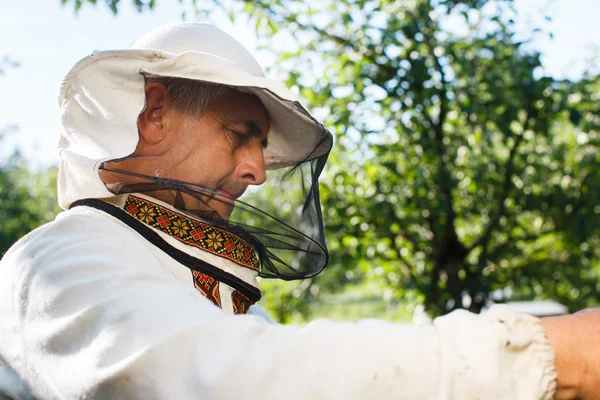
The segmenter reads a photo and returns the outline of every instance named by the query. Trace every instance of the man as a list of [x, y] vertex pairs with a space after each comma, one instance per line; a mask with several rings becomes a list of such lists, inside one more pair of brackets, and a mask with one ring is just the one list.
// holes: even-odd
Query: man
[[[203, 398], [296, 399], [480, 398], [517, 399], [586, 398], [598, 396], [598, 342], [597, 311], [543, 321], [498, 306], [482, 317], [458, 311], [424, 327], [403, 326], [374, 320], [351, 324], [317, 321], [305, 327], [274, 325], [255, 303], [261, 297], [256, 276], [296, 279], [317, 275], [327, 263], [317, 182], [332, 144], [331, 134], [308, 113], [285, 87], [265, 78], [257, 62], [240, 44], [210, 24], [182, 23], [160, 28], [139, 39], [130, 50], [101, 52], [85, 58], [74, 67], [62, 83], [60, 101], [62, 123], [59, 202], [66, 210], [53, 222], [30, 233], [7, 252], [0, 265], [0, 394], [6, 398], [191, 399]], [[252, 186], [266, 186], [269, 202], [253, 203]]]

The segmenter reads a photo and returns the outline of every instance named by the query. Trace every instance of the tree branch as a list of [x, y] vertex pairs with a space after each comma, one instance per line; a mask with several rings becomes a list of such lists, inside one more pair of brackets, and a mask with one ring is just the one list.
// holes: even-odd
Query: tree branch
[[409, 280], [413, 280], [413, 275], [412, 271], [415, 269], [411, 265], [411, 264], [401, 253], [401, 249], [398, 248], [395, 241], [396, 237], [390, 232], [388, 236], [391, 242], [391, 245], [397, 257], [401, 261], [400, 268], [403, 273]]
[[530, 119], [530, 114], [528, 110], [524, 126], [523, 133], [517, 136], [510, 150], [509, 156], [505, 165], [505, 172], [502, 187], [503, 193], [498, 203], [497, 211], [492, 217], [484, 232], [467, 250], [469, 252], [478, 247], [487, 244], [494, 229], [496, 229], [500, 220], [506, 211], [506, 207], [505, 203], [508, 198], [510, 191], [511, 182], [514, 172], [514, 160], [518, 152], [518, 149], [524, 138], [524, 132], [529, 129]]
[[432, 126], [434, 131], [436, 143], [436, 148], [438, 156], [438, 188], [446, 199], [448, 212], [446, 218], [444, 235], [440, 240], [452, 238], [458, 238], [456, 233], [454, 224], [456, 217], [456, 212], [454, 208], [454, 199], [452, 191], [451, 176], [445, 160], [446, 155], [446, 147], [444, 144], [444, 131], [443, 126], [445, 122], [448, 110], [448, 100], [447, 96], [448, 88], [448, 83], [444, 69], [439, 58], [435, 53], [435, 39], [433, 32], [432, 21], [428, 20], [427, 28], [422, 31], [423, 36], [428, 49], [429, 55], [433, 61], [437, 72], [439, 73], [441, 86], [438, 95], [440, 100], [439, 111], [439, 115], [436, 122], [429, 113], [424, 113]]
[[[322, 37], [328, 38], [332, 41], [348, 48], [371, 61], [374, 64], [383, 71], [390, 75], [390, 77], [396, 77], [398, 70], [388, 65], [382, 65], [376, 61], [376, 55], [371, 51], [360, 51], [359, 43], [332, 33], [326, 30], [313, 25], [304, 24], [295, 19], [292, 18], [288, 15], [277, 14], [271, 7], [260, 4], [261, 8], [269, 13], [270, 16], [277, 16], [284, 19], [288, 23], [293, 23], [304, 30], [307, 31], [311, 30], [317, 33]], [[383, 89], [387, 91], [384, 87]]]

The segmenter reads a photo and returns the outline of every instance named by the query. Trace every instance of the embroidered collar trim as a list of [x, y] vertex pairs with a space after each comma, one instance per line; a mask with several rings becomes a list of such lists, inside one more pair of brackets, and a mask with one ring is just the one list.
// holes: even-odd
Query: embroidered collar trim
[[[249, 309], [261, 296], [260, 290], [234, 276], [211, 265], [200, 259], [195, 258], [171, 246], [151, 229], [152, 225], [145, 221], [141, 220], [139, 216], [131, 214], [131, 208], [127, 211], [111, 202], [107, 202], [96, 199], [85, 199], [74, 202], [70, 207], [86, 206], [98, 209], [105, 212], [122, 221], [135, 230], [152, 243], [156, 245], [177, 261], [191, 270], [194, 287], [205, 297], [220, 308], [224, 306], [221, 300], [224, 295], [231, 299], [227, 302], [233, 314], [246, 314]], [[129, 195], [125, 203], [125, 208], [137, 200], [141, 200], [136, 204], [145, 204], [151, 207], [155, 206], [168, 211], [173, 214], [179, 214], [160, 205], [154, 203], [150, 200], [135, 196]], [[185, 218], [185, 222], [197, 222], [181, 214], [180, 218]], [[164, 231], [168, 236], [173, 236], [172, 232]]]
[[243, 267], [258, 271], [259, 267], [259, 261], [254, 247], [241, 237], [227, 231], [193, 219], [147, 199], [132, 195], [128, 195], [123, 208], [127, 213], [142, 222], [165, 233], [183, 243], [201, 249], [217, 256], [225, 258]]

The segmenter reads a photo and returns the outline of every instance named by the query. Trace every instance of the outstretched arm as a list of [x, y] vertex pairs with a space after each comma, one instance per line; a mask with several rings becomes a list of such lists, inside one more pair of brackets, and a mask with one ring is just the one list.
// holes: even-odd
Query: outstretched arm
[[600, 310], [585, 310], [572, 315], [564, 316], [543, 318], [541, 322], [547, 332], [548, 337], [556, 353], [556, 367], [558, 378], [555, 399], [559, 400], [576, 399], [600, 399]]
[[524, 400], [551, 399], [555, 388], [554, 352], [538, 319], [515, 313], [505, 306], [497, 306], [483, 316], [461, 311], [436, 319], [432, 325], [420, 327], [369, 320], [358, 323], [337, 323], [321, 320], [303, 327], [269, 324], [257, 316], [228, 316], [200, 295], [196, 290], [173, 277], [166, 266], [172, 260], [158, 249], [140, 239], [134, 232], [90, 211], [78, 211], [78, 215], [58, 220], [42, 234], [35, 233], [8, 252], [0, 265], [0, 355], [25, 383], [25, 398], [229, 399], [237, 398], [269, 400], [290, 399], [505, 399]]

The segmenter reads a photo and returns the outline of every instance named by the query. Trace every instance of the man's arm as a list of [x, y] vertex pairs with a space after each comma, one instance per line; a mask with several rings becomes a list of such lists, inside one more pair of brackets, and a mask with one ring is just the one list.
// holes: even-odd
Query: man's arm
[[600, 399], [600, 310], [585, 310], [572, 315], [543, 318], [541, 322], [547, 332], [548, 337], [556, 353], [556, 367], [558, 378], [555, 399], [559, 400], [576, 399]]
[[554, 353], [542, 327], [536, 318], [516, 314], [506, 307], [497, 307], [482, 317], [461, 311], [438, 319], [432, 325], [421, 327], [394, 324], [373, 320], [353, 324], [316, 321], [304, 327], [269, 324], [255, 316], [232, 316], [224, 313], [199, 294], [194, 288], [175, 279], [165, 267], [166, 255], [142, 240], [133, 232], [106, 217], [87, 212], [56, 222], [49, 231], [32, 237], [8, 253], [0, 265], [0, 353], [32, 390], [33, 395], [42, 398], [120, 398], [193, 399], [197, 398], [298, 399], [440, 399], [493, 398], [522, 400], [551, 398], [555, 384]]

